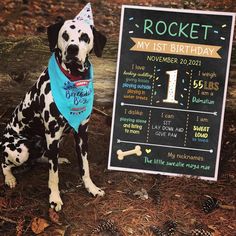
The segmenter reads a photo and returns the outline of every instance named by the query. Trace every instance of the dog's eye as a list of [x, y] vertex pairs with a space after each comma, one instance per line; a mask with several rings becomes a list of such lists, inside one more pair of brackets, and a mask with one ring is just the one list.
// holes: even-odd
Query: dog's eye
[[90, 41], [88, 34], [84, 33], [82, 33], [79, 39], [81, 41], [85, 41], [83, 42], [89, 43]]
[[70, 40], [69, 39], [69, 36], [66, 31], [62, 34], [62, 38], [66, 41]]

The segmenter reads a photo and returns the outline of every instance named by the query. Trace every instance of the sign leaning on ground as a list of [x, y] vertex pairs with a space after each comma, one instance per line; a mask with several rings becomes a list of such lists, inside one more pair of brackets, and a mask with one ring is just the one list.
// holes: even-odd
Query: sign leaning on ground
[[122, 12], [115, 94], [108, 169], [172, 175], [190, 175], [197, 176], [203, 179], [217, 180], [219, 162], [224, 113], [234, 27], [235, 15], [231, 13], [210, 12], [129, 6], [122, 6]]

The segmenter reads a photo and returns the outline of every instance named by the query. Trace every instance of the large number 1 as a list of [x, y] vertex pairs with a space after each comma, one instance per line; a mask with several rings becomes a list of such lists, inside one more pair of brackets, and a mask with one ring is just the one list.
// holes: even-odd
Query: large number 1
[[168, 71], [165, 73], [169, 75], [168, 89], [167, 92], [167, 98], [163, 100], [163, 102], [168, 103], [172, 103], [177, 104], [178, 102], [179, 101], [175, 100], [176, 87], [177, 81], [177, 76], [178, 70], [174, 70], [172, 71]]

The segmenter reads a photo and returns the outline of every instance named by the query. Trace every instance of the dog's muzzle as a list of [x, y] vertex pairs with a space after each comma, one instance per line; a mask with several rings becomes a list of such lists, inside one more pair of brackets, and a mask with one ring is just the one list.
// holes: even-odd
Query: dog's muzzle
[[69, 45], [66, 51], [66, 64], [70, 64], [72, 66], [76, 68], [81, 72], [85, 72], [83, 71], [88, 68], [88, 60], [87, 56], [84, 62], [79, 60], [77, 56], [78, 56], [79, 52], [79, 47], [77, 45], [73, 44], [72, 44], [70, 45]]
[[79, 47], [77, 46], [78, 45], [72, 44], [68, 46], [67, 51], [66, 60], [69, 61], [78, 61], [78, 58], [75, 56], [77, 56], [79, 51]]

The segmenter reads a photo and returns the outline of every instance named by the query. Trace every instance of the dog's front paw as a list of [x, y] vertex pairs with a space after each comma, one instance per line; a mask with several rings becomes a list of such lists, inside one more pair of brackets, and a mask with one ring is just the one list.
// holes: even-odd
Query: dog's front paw
[[63, 203], [59, 195], [57, 196], [53, 195], [55, 196], [50, 195], [49, 201], [50, 205], [50, 207], [54, 209], [54, 210], [58, 212], [58, 210], [59, 212], [62, 208]]
[[101, 189], [97, 187], [96, 186], [96, 190], [91, 193], [95, 196], [99, 196], [103, 197], [105, 195], [105, 191], [104, 191]]
[[105, 192], [101, 189], [96, 186], [91, 180], [92, 179], [84, 179], [84, 183], [85, 187], [89, 193], [90, 193], [94, 196], [104, 196], [105, 194]]
[[94, 185], [95, 186], [89, 187], [91, 188], [86, 188], [88, 192], [92, 194], [94, 197], [98, 196], [103, 197], [105, 194], [105, 192], [101, 189]]
[[8, 175], [10, 176], [6, 176], [5, 179], [5, 184], [9, 186], [10, 188], [14, 188], [16, 185], [16, 178], [12, 175]]

